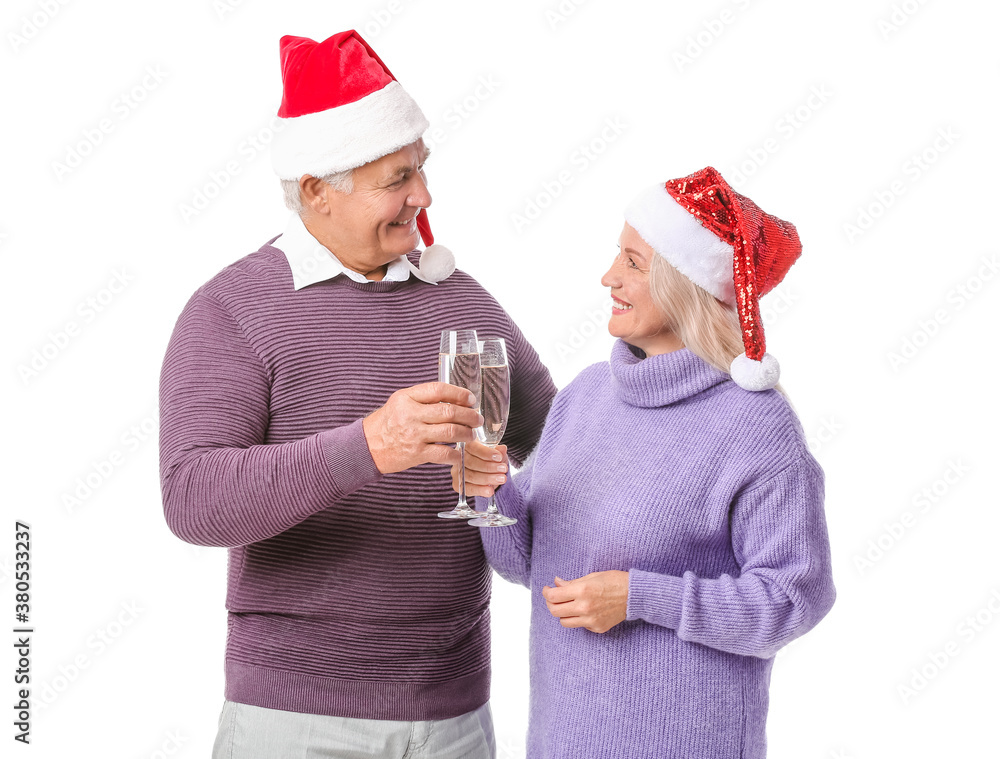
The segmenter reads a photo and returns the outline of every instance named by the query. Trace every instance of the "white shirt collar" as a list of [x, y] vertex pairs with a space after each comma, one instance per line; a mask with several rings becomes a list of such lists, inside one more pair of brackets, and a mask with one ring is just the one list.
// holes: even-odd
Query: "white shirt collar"
[[[375, 281], [367, 279], [364, 275], [347, 268], [324, 246], [308, 231], [298, 215], [292, 212], [284, 231], [271, 245], [284, 253], [292, 273], [294, 287], [296, 291], [313, 284], [330, 279], [342, 274], [359, 283], [369, 283]], [[399, 282], [406, 281], [412, 273], [406, 256], [402, 256], [389, 263], [383, 282]], [[414, 273], [417, 278], [427, 282], [422, 276]]]

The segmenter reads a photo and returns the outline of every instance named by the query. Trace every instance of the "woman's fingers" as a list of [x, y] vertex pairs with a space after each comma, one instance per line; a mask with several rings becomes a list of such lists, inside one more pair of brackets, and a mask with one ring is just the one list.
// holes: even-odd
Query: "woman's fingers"
[[627, 611], [628, 573], [623, 571], [603, 571], [589, 574], [570, 582], [555, 577], [556, 587], [545, 586], [542, 591], [550, 614], [558, 618], [564, 627], [584, 627], [592, 632], [603, 633], [625, 620]]
[[468, 444], [466, 448], [466, 468], [475, 471], [493, 473], [506, 473], [508, 466], [506, 451], [506, 446], [500, 445], [492, 448], [477, 440]]
[[[465, 445], [466, 496], [490, 497], [494, 494], [496, 487], [506, 482], [507, 472], [506, 446], [489, 447], [478, 441], [472, 441]], [[459, 479], [461, 475], [461, 465], [454, 465], [452, 469], [452, 484], [457, 493], [459, 487]]]
[[[465, 455], [466, 494], [487, 497], [492, 496], [496, 488], [507, 480], [507, 465], [506, 446], [490, 447], [478, 441], [466, 443]], [[461, 466], [452, 466], [452, 488], [458, 491]]]

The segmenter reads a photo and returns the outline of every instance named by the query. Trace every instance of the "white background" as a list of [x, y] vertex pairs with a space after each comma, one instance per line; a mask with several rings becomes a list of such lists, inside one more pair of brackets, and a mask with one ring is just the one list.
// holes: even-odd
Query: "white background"
[[[208, 757], [222, 700], [225, 551], [182, 544], [164, 525], [159, 500], [155, 417], [159, 365], [175, 319], [197, 285], [280, 232], [286, 215], [263, 142], [280, 97], [278, 38], [289, 33], [320, 39], [352, 26], [363, 32], [439, 131], [429, 166], [436, 237], [503, 302], [539, 350], [560, 386], [609, 352], [601, 275], [614, 255], [623, 207], [642, 186], [713, 165], [766, 210], [796, 223], [805, 247], [802, 259], [763, 306], [769, 350], [782, 362], [783, 379], [828, 478], [827, 505], [839, 601], [822, 625], [778, 656], [772, 680], [768, 755], [786, 758], [996, 756], [997, 677], [1000, 671], [1000, 573], [997, 569], [996, 427], [997, 263], [997, 4], [988, 2], [734, 0], [706, 3], [408, 0], [351, 3], [184, 0], [168, 4], [8, 0], [0, 17], [3, 119], [0, 254], [4, 269], [6, 488], [0, 557], [3, 625], [14, 629], [14, 519], [31, 524], [32, 744], [12, 747], [15, 659], [4, 657], [4, 756]], [[495, 583], [493, 704], [501, 757], [522, 756], [527, 709], [526, 590]]]

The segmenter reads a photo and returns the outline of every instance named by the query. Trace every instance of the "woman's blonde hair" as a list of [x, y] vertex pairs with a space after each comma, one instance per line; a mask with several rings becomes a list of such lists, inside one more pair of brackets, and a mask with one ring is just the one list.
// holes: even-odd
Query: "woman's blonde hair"
[[[732, 360], [744, 351], [739, 320], [735, 308], [727, 305], [694, 283], [674, 267], [661, 255], [655, 254], [651, 257], [649, 281], [650, 294], [654, 302], [667, 319], [667, 325], [687, 348], [714, 367], [728, 374]], [[781, 387], [777, 386], [777, 390], [783, 394]]]

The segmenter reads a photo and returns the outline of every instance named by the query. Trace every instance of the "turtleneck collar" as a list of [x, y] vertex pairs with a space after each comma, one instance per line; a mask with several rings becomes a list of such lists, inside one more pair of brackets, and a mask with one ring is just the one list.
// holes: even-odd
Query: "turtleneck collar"
[[624, 402], [635, 407], [652, 408], [665, 406], [682, 401], [730, 379], [729, 375], [713, 367], [686, 348], [672, 352], [644, 358], [640, 358], [627, 343], [618, 339], [613, 348], [610, 361], [611, 370], [617, 395]]

